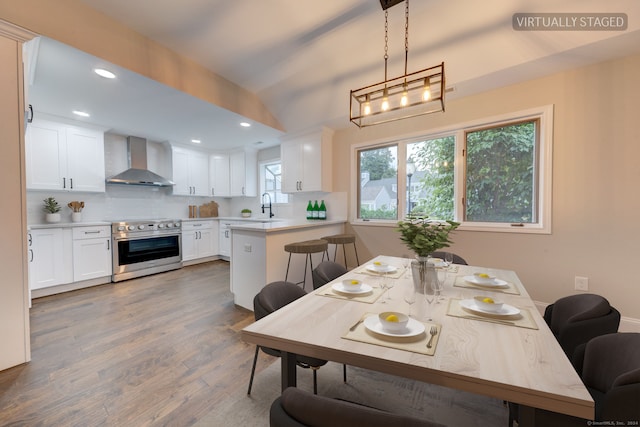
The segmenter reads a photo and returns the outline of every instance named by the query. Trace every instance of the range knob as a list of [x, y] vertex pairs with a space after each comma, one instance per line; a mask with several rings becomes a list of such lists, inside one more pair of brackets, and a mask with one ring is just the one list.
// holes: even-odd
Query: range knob
[[135, 226], [131, 225], [129, 225], [128, 227], [127, 225], [127, 230], [131, 231], [135, 229]]
[[145, 227], [145, 225], [139, 225], [138, 228], [139, 230], [143, 230]]
[[158, 223], [158, 228], [161, 229], [165, 227], [165, 224], [161, 223], [159, 225]]
[[177, 228], [180, 227], [180, 223], [175, 223], [174, 226], [175, 227]]
[[126, 227], [124, 226], [118, 226], [117, 229], [119, 231], [124, 231]]

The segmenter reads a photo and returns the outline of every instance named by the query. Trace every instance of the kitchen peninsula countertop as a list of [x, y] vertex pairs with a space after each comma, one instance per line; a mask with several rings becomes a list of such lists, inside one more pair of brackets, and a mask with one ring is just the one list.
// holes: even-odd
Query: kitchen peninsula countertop
[[291, 230], [309, 228], [314, 228], [324, 226], [340, 224], [346, 223], [346, 219], [311, 220], [301, 219], [289, 219], [275, 220], [273, 219], [269, 222], [263, 222], [270, 220], [266, 219], [261, 222], [256, 221], [249, 223], [245, 223], [233, 224], [230, 226], [231, 230], [260, 231], [265, 233], [286, 231]]

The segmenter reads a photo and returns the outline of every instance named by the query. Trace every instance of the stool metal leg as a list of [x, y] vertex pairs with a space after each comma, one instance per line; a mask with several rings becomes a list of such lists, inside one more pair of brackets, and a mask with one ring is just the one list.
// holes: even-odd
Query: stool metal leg
[[287, 267], [285, 278], [285, 282], [287, 281], [289, 268], [290, 264], [291, 256], [292, 255], [290, 251], [289, 256]]
[[358, 267], [360, 265], [358, 257], [356, 244], [354, 241], [353, 246], [354, 244], [354, 250], [356, 258], [357, 264]]
[[346, 249], [346, 244], [342, 244], [343, 248], [344, 262], [345, 268], [349, 269], [348, 268], [347, 262]]

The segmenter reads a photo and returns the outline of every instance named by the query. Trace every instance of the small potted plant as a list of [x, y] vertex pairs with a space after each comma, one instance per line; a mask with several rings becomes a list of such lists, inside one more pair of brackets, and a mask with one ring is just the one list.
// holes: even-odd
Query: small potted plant
[[241, 216], [247, 218], [251, 216], [252, 212], [250, 209], [246, 209], [246, 208], [241, 210]]
[[59, 222], [61, 218], [60, 215], [61, 206], [58, 203], [53, 197], [49, 197], [43, 200], [44, 204], [43, 210], [44, 210], [46, 214], [45, 218], [47, 222], [51, 223], [55, 223]]

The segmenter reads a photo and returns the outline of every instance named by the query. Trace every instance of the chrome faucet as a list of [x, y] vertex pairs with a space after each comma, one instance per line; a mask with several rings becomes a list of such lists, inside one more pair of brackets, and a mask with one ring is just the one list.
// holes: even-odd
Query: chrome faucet
[[269, 193], [266, 192], [262, 194], [262, 212], [264, 215], [265, 211], [264, 195], [268, 196], [269, 202], [268, 206], [269, 210], [269, 218], [271, 218], [275, 216], [272, 211], [272, 202], [271, 197]]

